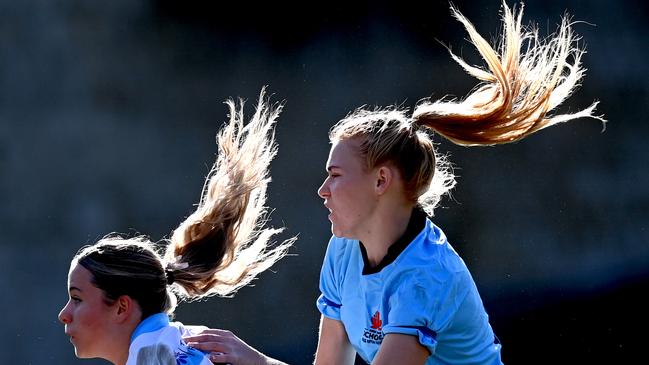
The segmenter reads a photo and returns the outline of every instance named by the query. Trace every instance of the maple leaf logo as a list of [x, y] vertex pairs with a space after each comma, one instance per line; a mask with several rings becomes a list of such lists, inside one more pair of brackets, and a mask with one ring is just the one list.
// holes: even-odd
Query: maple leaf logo
[[379, 311], [375, 311], [377, 312], [372, 316], [371, 321], [371, 328], [374, 329], [379, 330], [379, 332], [382, 328], [382, 320], [380, 319], [380, 315]]

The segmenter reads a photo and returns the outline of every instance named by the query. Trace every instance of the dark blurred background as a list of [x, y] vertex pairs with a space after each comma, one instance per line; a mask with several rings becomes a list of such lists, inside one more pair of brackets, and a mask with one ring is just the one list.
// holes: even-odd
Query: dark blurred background
[[[464, 96], [475, 84], [450, 58], [442, 42], [475, 64], [479, 62], [461, 25], [451, 17], [447, 1], [314, 2], [297, 4], [200, 1], [0, 1], [0, 291], [0, 310], [5, 317], [0, 332], [0, 364], [103, 364], [100, 360], [77, 360], [56, 316], [67, 299], [66, 280], [70, 260], [78, 248], [112, 232], [147, 235], [162, 240], [193, 208], [215, 153], [214, 135], [227, 117], [226, 98], [240, 96], [248, 100], [248, 116], [262, 86], [268, 84], [274, 100], [287, 102], [276, 131], [280, 149], [272, 168], [269, 204], [274, 208], [272, 225], [287, 227], [282, 239], [300, 234], [292, 253], [233, 298], [181, 304], [176, 315], [180, 321], [230, 329], [257, 348], [292, 364], [310, 364], [316, 346], [319, 315], [315, 307], [319, 269], [329, 235], [329, 223], [316, 190], [323, 179], [330, 126], [358, 106], [399, 104], [411, 109], [421, 97]], [[439, 148], [456, 164], [459, 184], [434, 217], [464, 258], [476, 280], [508, 364], [633, 364], [647, 341], [649, 272], [649, 148], [647, 144], [649, 97], [647, 2], [639, 0], [612, 1], [529, 1], [525, 6], [525, 22], [538, 22], [542, 35], [554, 30], [566, 11], [582, 22], [574, 25], [588, 51], [583, 60], [588, 71], [582, 87], [559, 110], [570, 113], [601, 99], [598, 111], [609, 119], [605, 133], [597, 120], [579, 120], [545, 130], [520, 143], [490, 148], [460, 148], [438, 138]], [[457, 6], [489, 40], [500, 32], [498, 0], [455, 1]]]

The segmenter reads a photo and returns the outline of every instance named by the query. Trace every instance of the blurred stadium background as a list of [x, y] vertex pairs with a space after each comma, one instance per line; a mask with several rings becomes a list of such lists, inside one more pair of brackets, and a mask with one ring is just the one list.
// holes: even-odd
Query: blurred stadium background
[[[410, 108], [423, 97], [464, 96], [475, 83], [452, 61], [442, 43], [475, 63], [479, 62], [460, 24], [451, 17], [447, 1], [318, 2], [297, 4], [167, 0], [94, 2], [90, 1], [0, 1], [0, 291], [0, 309], [5, 316], [0, 332], [0, 361], [21, 364], [103, 364], [100, 360], [77, 360], [56, 316], [66, 300], [66, 279], [69, 261], [78, 248], [112, 232], [147, 234], [156, 240], [164, 238], [191, 211], [215, 154], [214, 134], [226, 119], [225, 98], [240, 96], [248, 100], [249, 114], [262, 86], [268, 84], [274, 100], [287, 102], [276, 131], [280, 149], [272, 168], [273, 181], [269, 191], [273, 226], [286, 226], [284, 237], [300, 234], [292, 254], [232, 298], [182, 304], [176, 314], [180, 321], [230, 329], [255, 347], [292, 364], [309, 364], [315, 350], [319, 315], [315, 307], [319, 269], [329, 235], [329, 225], [316, 190], [323, 178], [330, 126], [356, 107], [395, 104]], [[634, 363], [646, 340], [649, 276], [649, 148], [647, 144], [649, 97], [647, 2], [638, 0], [612, 1], [527, 1], [524, 19], [539, 23], [542, 35], [554, 30], [564, 12], [574, 15], [576, 30], [589, 50], [583, 60], [588, 71], [582, 87], [560, 110], [570, 112], [601, 99], [599, 110], [609, 121], [605, 132], [596, 120], [580, 120], [541, 132], [521, 143], [491, 148], [459, 148], [438, 138], [439, 148], [457, 165], [458, 186], [434, 216], [472, 271], [503, 347], [505, 364]], [[500, 3], [496, 0], [456, 1], [455, 5], [491, 40], [498, 34]]]

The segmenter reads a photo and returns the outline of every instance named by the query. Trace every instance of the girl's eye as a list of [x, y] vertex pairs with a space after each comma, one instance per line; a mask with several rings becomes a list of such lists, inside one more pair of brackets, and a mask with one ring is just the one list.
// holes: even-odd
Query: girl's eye
[[80, 303], [82, 300], [80, 298], [76, 297], [72, 297], [70, 298], [73, 302], [78, 303]]

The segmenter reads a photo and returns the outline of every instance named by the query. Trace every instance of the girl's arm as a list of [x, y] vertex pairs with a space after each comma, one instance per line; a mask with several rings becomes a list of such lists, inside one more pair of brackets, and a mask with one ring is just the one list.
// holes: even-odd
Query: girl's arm
[[422, 365], [430, 355], [429, 351], [419, 343], [417, 337], [410, 335], [391, 333], [385, 336], [378, 352], [371, 365], [385, 365], [389, 364], [412, 365]]
[[355, 352], [348, 339], [348, 337], [342, 322], [322, 316], [321, 320], [319, 338], [314, 365], [353, 365], [355, 357]]

